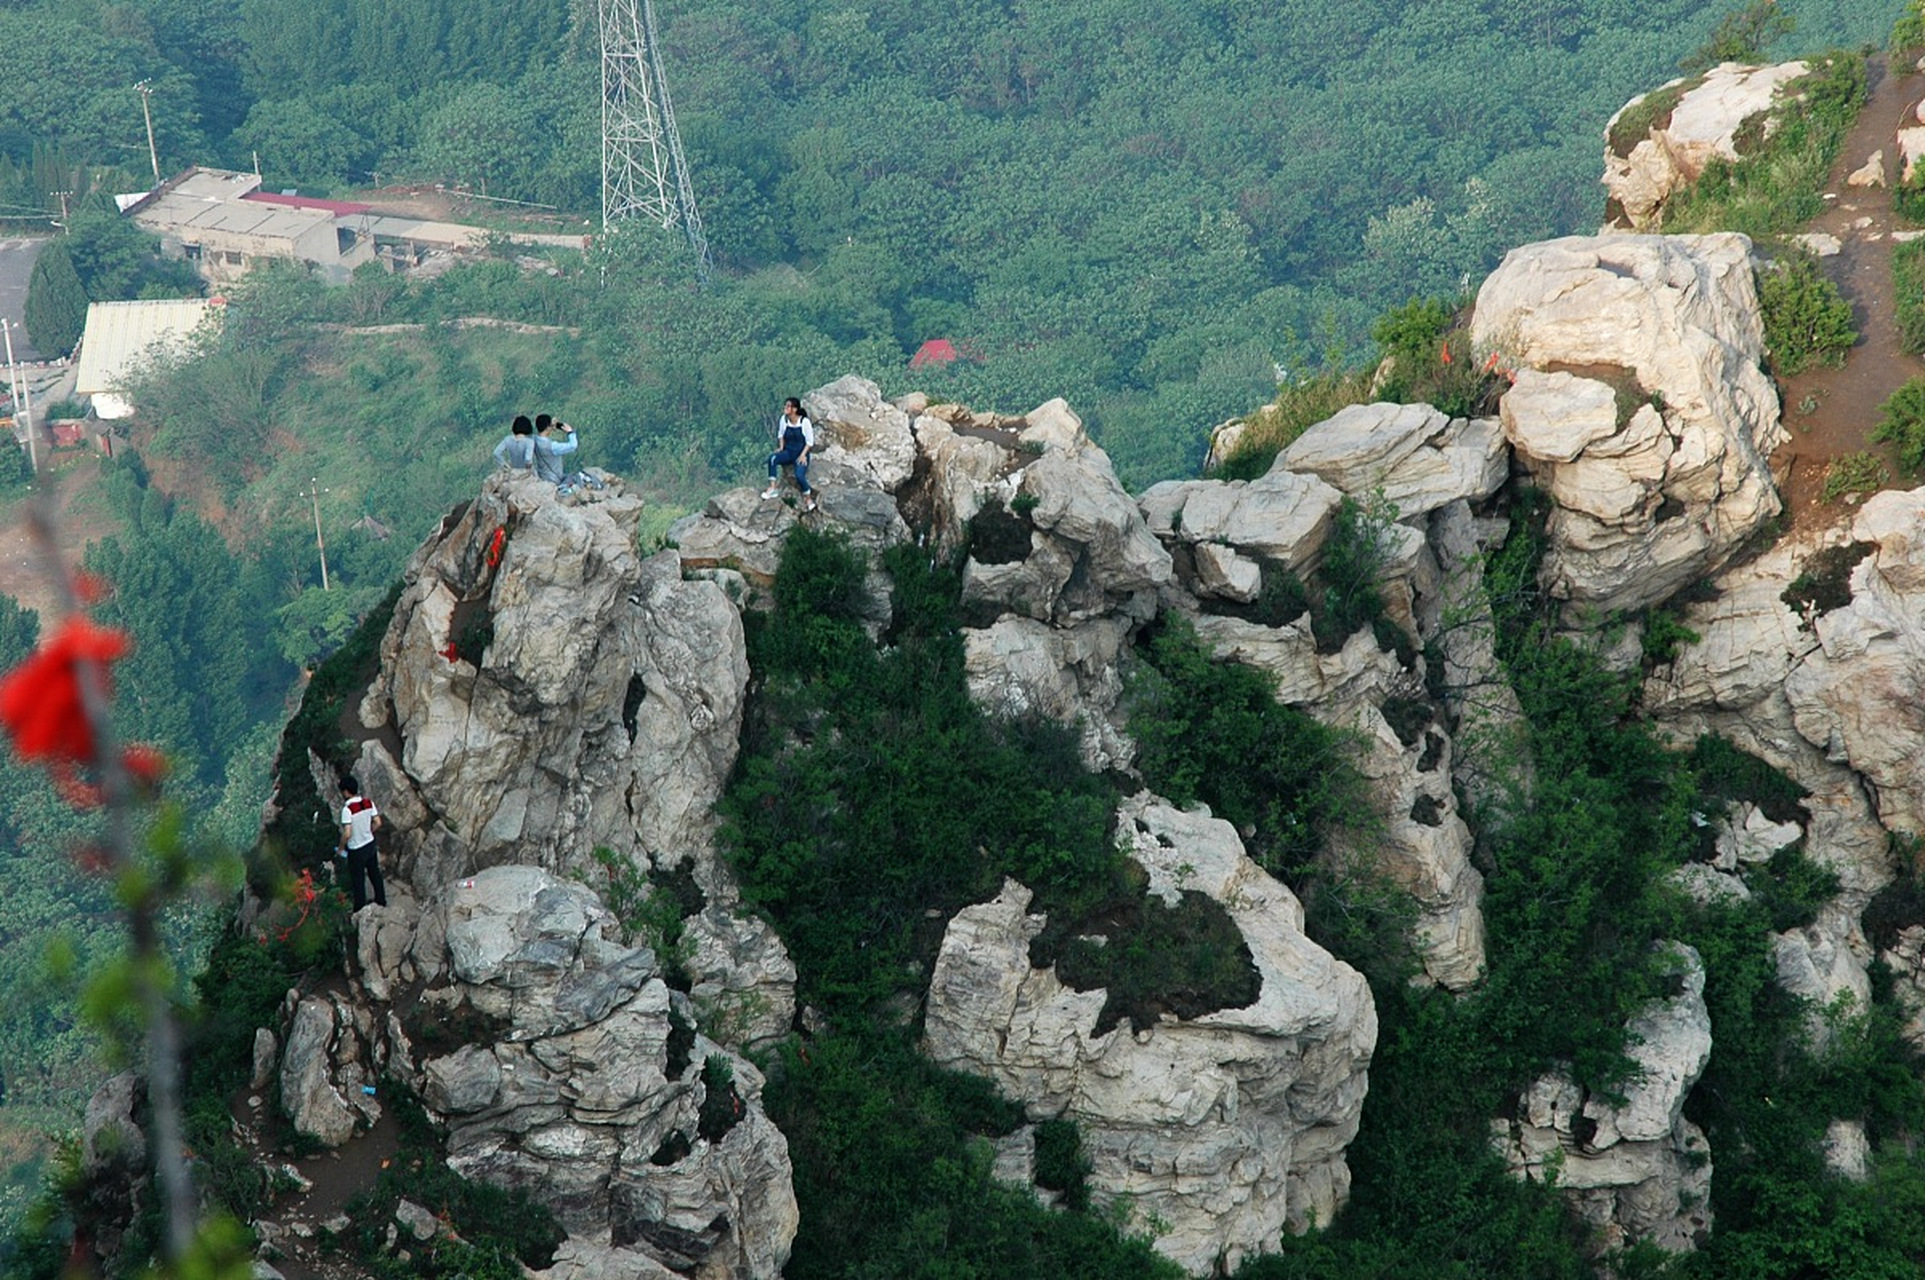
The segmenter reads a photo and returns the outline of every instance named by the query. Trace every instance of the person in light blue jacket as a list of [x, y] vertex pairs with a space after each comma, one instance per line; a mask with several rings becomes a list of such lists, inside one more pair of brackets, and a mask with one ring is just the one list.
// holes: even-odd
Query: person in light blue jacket
[[574, 427], [544, 413], [536, 417], [535, 453], [533, 469], [539, 477], [556, 485], [559, 492], [565, 495], [573, 491], [566, 480], [566, 468], [561, 459], [577, 450], [580, 442]]

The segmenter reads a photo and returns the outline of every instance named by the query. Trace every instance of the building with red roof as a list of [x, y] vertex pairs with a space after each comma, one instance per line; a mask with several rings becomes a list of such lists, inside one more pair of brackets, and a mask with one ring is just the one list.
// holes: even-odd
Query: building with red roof
[[944, 337], [927, 340], [916, 352], [909, 362], [909, 369], [916, 370], [949, 365], [962, 358], [962, 354], [952, 342]]

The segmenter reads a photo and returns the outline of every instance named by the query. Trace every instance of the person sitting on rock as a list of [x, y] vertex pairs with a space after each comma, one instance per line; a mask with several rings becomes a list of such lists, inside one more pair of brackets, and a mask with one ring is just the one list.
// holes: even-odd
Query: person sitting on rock
[[510, 434], [502, 439], [494, 449], [493, 456], [498, 466], [516, 470], [532, 470], [538, 453], [534, 422], [525, 415], [518, 415], [513, 421]]
[[374, 803], [362, 794], [356, 777], [349, 775], [343, 778], [344, 801], [340, 818], [341, 829], [337, 855], [347, 860], [350, 894], [353, 910], [357, 912], [366, 904], [368, 886], [372, 888], [373, 900], [377, 906], [387, 906], [383, 879], [379, 865], [376, 833], [382, 829], [383, 821]]
[[815, 491], [808, 485], [807, 474], [809, 456], [815, 442], [814, 424], [805, 413], [798, 398], [789, 397], [774, 427], [779, 450], [770, 455], [768, 463], [769, 486], [760, 496], [766, 501], [780, 496], [777, 482], [781, 466], [791, 466], [803, 499], [802, 512], [813, 512], [817, 507]]
[[560, 459], [577, 450], [580, 443], [572, 426], [543, 412], [535, 418], [536, 433], [534, 439], [535, 452], [533, 468], [538, 477], [557, 486], [558, 493], [565, 496], [573, 491], [565, 479], [566, 467]]

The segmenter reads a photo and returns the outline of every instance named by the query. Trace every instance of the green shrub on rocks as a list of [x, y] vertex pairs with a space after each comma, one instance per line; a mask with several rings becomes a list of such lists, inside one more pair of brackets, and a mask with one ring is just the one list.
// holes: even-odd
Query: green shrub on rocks
[[1738, 231], [1759, 239], [1798, 231], [1824, 208], [1822, 195], [1836, 154], [1863, 105], [1867, 86], [1865, 59], [1860, 53], [1838, 51], [1811, 60], [1811, 72], [1779, 91], [1773, 111], [1775, 123], [1767, 137], [1761, 129], [1740, 150], [1739, 160], [1712, 159], [1694, 185], [1672, 198], [1664, 212], [1664, 230], [1668, 233]]
[[1781, 251], [1772, 269], [1760, 272], [1758, 286], [1768, 351], [1774, 372], [1781, 377], [1792, 377], [1815, 365], [1839, 366], [1857, 338], [1851, 307], [1821, 269], [1815, 256], [1798, 248]]
[[1881, 406], [1881, 419], [1870, 435], [1873, 442], [1886, 442], [1897, 446], [1899, 464], [1908, 472], [1917, 473], [1925, 462], [1925, 378], [1913, 378], [1898, 389]]

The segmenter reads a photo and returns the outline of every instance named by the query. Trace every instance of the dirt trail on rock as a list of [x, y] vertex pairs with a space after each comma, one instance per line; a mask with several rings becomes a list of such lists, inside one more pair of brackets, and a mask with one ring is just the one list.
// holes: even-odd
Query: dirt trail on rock
[[1784, 420], [1791, 439], [1773, 454], [1772, 463], [1794, 529], [1816, 529], [1848, 518], [1855, 507], [1849, 502], [1822, 503], [1820, 496], [1827, 467], [1834, 457], [1870, 450], [1882, 458], [1895, 483], [1903, 481], [1890, 446], [1870, 443], [1883, 401], [1904, 382], [1925, 371], [1925, 363], [1899, 347], [1892, 271], [1893, 231], [1900, 227], [1890, 186], [1851, 187], [1845, 176], [1862, 167], [1873, 153], [1883, 151], [1888, 184], [1895, 184], [1902, 171], [1894, 140], [1896, 130], [1916, 122], [1912, 109], [1925, 94], [1925, 78], [1909, 63], [1895, 69], [1877, 57], [1870, 62], [1871, 92], [1856, 124], [1841, 147], [1827, 186], [1827, 208], [1805, 231], [1836, 237], [1841, 251], [1819, 262], [1852, 306], [1860, 337], [1842, 368], [1815, 368], [1784, 382]]

